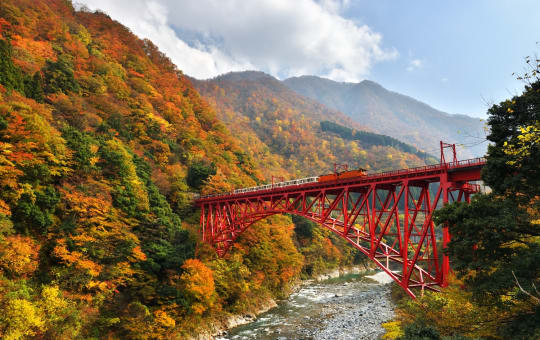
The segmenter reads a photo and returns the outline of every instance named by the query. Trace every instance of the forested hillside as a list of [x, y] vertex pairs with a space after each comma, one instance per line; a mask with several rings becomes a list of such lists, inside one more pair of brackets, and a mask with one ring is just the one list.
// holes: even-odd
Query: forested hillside
[[436, 148], [437, 144], [441, 138], [446, 142], [464, 144], [467, 148], [460, 148], [460, 153], [465, 157], [478, 157], [484, 155], [487, 147], [487, 143], [480, 143], [485, 140], [484, 123], [478, 119], [462, 115], [451, 115], [435, 109], [426, 104], [407, 96], [386, 89], [375, 82], [366, 80], [358, 83], [342, 83], [314, 76], [303, 76], [286, 79], [283, 83], [301, 95], [314, 99], [334, 109], [339, 110], [357, 122], [361, 122], [375, 132], [391, 136], [429, 152]]
[[365, 131], [361, 131], [344, 126], [328, 121], [321, 121], [320, 123], [322, 131], [327, 131], [335, 133], [346, 140], [354, 140], [359, 141], [366, 145], [370, 145], [391, 146], [404, 152], [412, 153], [425, 160], [429, 159], [432, 162], [438, 162], [440, 161], [428, 154], [419, 150], [415, 147], [402, 142], [392, 137]]
[[262, 151], [233, 137], [182, 73], [150, 41], [138, 39], [126, 28], [102, 13], [77, 12], [67, 0], [7, 0], [0, 2], [0, 308], [0, 339], [37, 338], [87, 339], [110, 338], [157, 339], [184, 337], [202, 330], [210, 321], [251, 310], [268, 297], [283, 296], [302, 270], [306, 273], [353, 261], [355, 254], [337, 249], [338, 242], [312, 225], [297, 221], [296, 229], [304, 231], [301, 237], [295, 237], [295, 226], [289, 216], [275, 217], [249, 229], [227, 259], [217, 259], [215, 253], [199, 241], [196, 229], [198, 217], [193, 205], [193, 194], [255, 185], [265, 179], [252, 156]]
[[216, 110], [218, 115], [246, 149], [250, 149], [250, 154], [265, 174], [286, 173], [288, 178], [315, 175], [333, 171], [333, 163], [347, 163], [352, 167], [361, 167], [370, 170], [383, 170], [396, 169], [421, 165], [424, 161], [416, 155], [383, 143], [368, 143], [362, 140], [352, 140], [330, 131], [321, 129], [321, 122], [330, 120], [335, 123], [351, 127], [357, 130], [366, 130], [366, 128], [348, 118], [338, 111], [330, 109], [314, 101], [299, 95], [289, 89], [276, 79], [263, 73], [250, 71], [225, 74], [211, 80], [200, 81], [193, 80], [195, 86]]

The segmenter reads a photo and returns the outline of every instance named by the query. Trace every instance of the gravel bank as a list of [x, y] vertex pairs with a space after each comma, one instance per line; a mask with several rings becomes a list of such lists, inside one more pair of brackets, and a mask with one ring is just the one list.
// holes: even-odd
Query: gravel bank
[[253, 339], [262, 340], [277, 339], [281, 340], [300, 339], [326, 340], [335, 339], [378, 339], [384, 332], [381, 324], [391, 319], [394, 315], [393, 306], [390, 299], [390, 285], [381, 282], [386, 282], [385, 273], [377, 274], [370, 280], [355, 280], [343, 282], [335, 279], [319, 282], [313, 282], [302, 287], [285, 301], [281, 302], [279, 306], [261, 315], [252, 323], [233, 329], [220, 339], [243, 340]]
[[311, 331], [307, 335], [317, 340], [344, 339], [376, 339], [385, 332], [381, 324], [391, 319], [394, 315], [394, 311], [389, 296], [390, 292], [389, 285], [382, 285], [371, 285], [371, 289], [358, 294], [338, 297], [329, 303], [325, 304], [322, 310], [322, 321], [319, 328]]

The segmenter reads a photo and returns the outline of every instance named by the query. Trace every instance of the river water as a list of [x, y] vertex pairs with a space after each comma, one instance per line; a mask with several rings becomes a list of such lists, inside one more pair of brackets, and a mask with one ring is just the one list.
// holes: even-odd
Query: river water
[[257, 339], [264, 340], [277, 339], [281, 340], [290, 339], [311, 339], [315, 340], [332, 339], [377, 339], [385, 332], [380, 324], [393, 318], [393, 307], [390, 297], [390, 285], [385, 283], [384, 273], [379, 273], [373, 277], [382, 282], [378, 282], [358, 274], [349, 274], [341, 277], [319, 282], [310, 282], [305, 284], [296, 292], [290, 295], [288, 299], [279, 303], [278, 306], [258, 316], [256, 320], [248, 324], [231, 329], [221, 340], [240, 340]]

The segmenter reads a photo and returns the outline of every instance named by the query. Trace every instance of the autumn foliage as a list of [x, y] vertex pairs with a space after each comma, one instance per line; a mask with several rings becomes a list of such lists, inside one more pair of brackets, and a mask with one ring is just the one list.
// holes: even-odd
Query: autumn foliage
[[[219, 259], [208, 245], [200, 243], [193, 199], [199, 193], [213, 193], [259, 184], [269, 177], [269, 168], [290, 175], [302, 174], [323, 169], [322, 153], [329, 152], [337, 160], [360, 156], [368, 163], [364, 149], [329, 135], [322, 140], [315, 138], [311, 125], [306, 129], [289, 108], [260, 94], [245, 98], [258, 113], [249, 118], [254, 125], [233, 137], [225, 125], [235, 117], [233, 102], [224, 106], [231, 117], [219, 117], [176, 66], [148, 40], [142, 40], [101, 12], [76, 11], [69, 0], [5, 0], [0, 2], [0, 311], [0, 338], [84, 339], [113, 338], [152, 339], [182, 338], [197, 332], [213, 319], [253, 310], [265, 299], [285, 296], [302, 272], [306, 276], [355, 261], [355, 254], [326, 232], [318, 231], [300, 236], [290, 216], [277, 216], [260, 222], [247, 230], [226, 259]], [[269, 147], [271, 138], [282, 143]], [[418, 162], [408, 155], [403, 162]], [[291, 155], [299, 151], [285, 163], [283, 155]], [[313, 147], [323, 142], [320, 150]]]

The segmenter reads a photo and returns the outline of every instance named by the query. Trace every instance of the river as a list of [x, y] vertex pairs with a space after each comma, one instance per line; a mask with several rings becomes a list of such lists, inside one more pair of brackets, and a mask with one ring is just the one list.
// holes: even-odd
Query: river
[[367, 278], [359, 274], [349, 274], [336, 278], [318, 282], [312, 281], [304, 284], [286, 300], [280, 302], [278, 306], [258, 316], [255, 321], [232, 329], [225, 335], [217, 339], [224, 340], [241, 340], [256, 339], [264, 340], [277, 339], [281, 340], [300, 339], [324, 340], [329, 339], [377, 339], [385, 332], [380, 324], [393, 318], [393, 307], [390, 297], [390, 286], [385, 273], [380, 273]]

